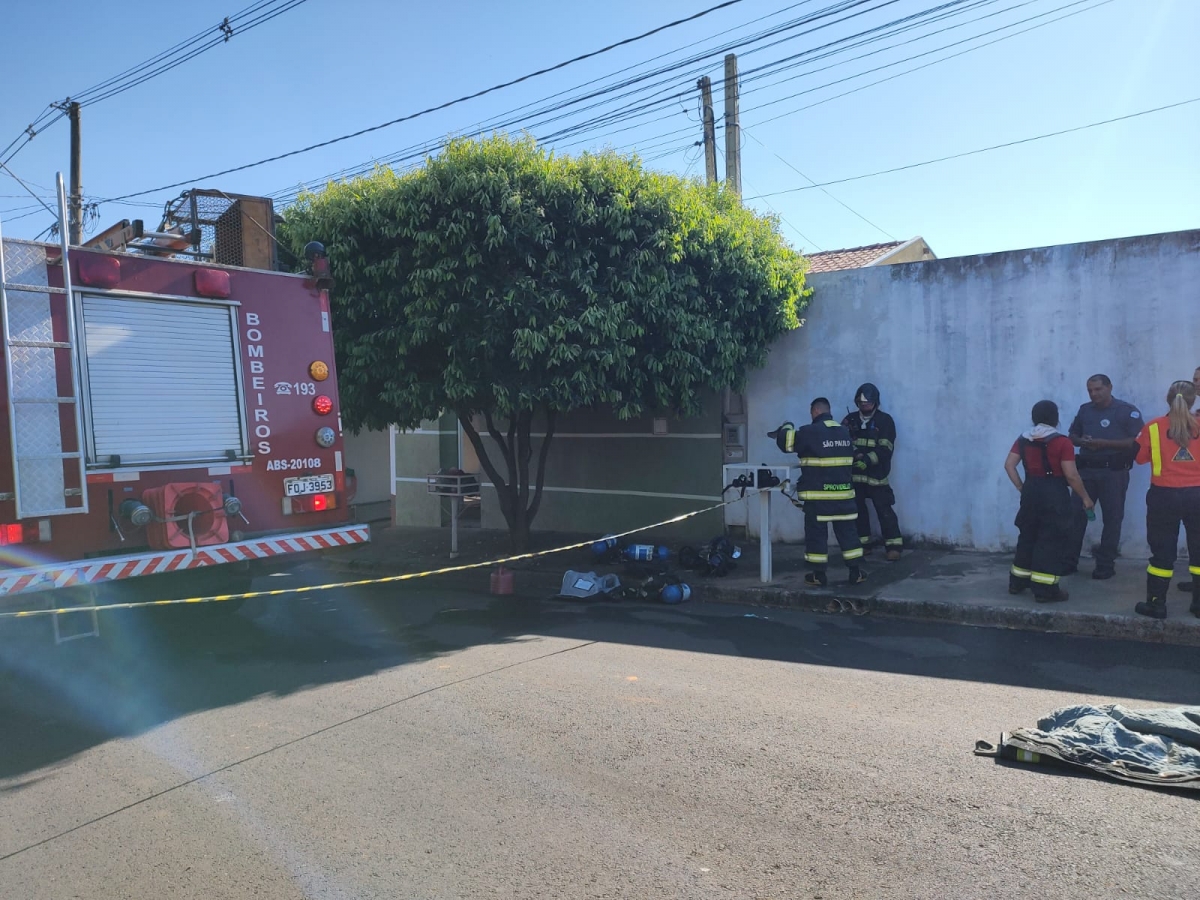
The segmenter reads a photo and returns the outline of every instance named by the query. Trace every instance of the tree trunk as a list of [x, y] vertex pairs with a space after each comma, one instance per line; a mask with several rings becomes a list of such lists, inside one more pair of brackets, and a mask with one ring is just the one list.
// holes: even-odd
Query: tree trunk
[[501, 433], [489, 411], [484, 414], [487, 431], [502, 458], [504, 473], [488, 453], [481, 436], [466, 410], [458, 409], [456, 414], [488, 477], [495, 488], [501, 511], [508, 526], [512, 548], [519, 553], [529, 548], [530, 528], [540, 506], [544, 485], [546, 463], [555, 425], [555, 412], [545, 409], [546, 434], [539, 452], [536, 470], [531, 473], [533, 411], [522, 411], [507, 423], [507, 433]]

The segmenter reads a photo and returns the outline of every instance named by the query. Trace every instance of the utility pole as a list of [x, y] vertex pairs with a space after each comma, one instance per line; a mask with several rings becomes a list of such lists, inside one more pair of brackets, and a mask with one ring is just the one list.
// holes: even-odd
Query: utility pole
[[68, 105], [71, 132], [70, 141], [70, 175], [69, 218], [69, 242], [72, 246], [81, 244], [83, 236], [83, 215], [81, 170], [80, 104], [71, 100]]
[[718, 182], [715, 137], [715, 118], [712, 99], [711, 80], [707, 75], [698, 80], [698, 86], [701, 92], [702, 100], [703, 141], [705, 160], [706, 184], [712, 185]]
[[736, 55], [731, 53], [725, 56], [725, 78], [724, 83], [726, 162], [726, 185], [740, 197], [742, 193], [741, 185], [739, 99], [737, 60]]

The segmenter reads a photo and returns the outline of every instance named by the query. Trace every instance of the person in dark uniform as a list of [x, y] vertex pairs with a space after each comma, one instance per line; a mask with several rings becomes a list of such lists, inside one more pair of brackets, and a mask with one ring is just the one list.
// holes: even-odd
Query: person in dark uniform
[[1200, 619], [1200, 593], [1195, 589], [1196, 577], [1200, 577], [1200, 425], [1191, 410], [1198, 394], [1193, 382], [1181, 380], [1172, 384], [1167, 392], [1168, 414], [1147, 422], [1138, 439], [1137, 464], [1151, 464], [1151, 485], [1146, 496], [1147, 514], [1147, 537], [1151, 552], [1147, 575], [1147, 599], [1135, 605], [1138, 614], [1158, 619], [1167, 618], [1166, 597], [1177, 556], [1180, 524], [1185, 527], [1190, 572], [1193, 577], [1191, 612]]
[[[1009, 593], [1019, 594], [1031, 586], [1035, 600], [1039, 602], [1067, 601], [1068, 595], [1058, 583], [1067, 566], [1066, 546], [1070, 538], [1072, 508], [1069, 488], [1075, 490], [1085, 509], [1090, 510], [1094, 505], [1080, 478], [1074, 462], [1074, 450], [1071, 440], [1058, 431], [1059, 415], [1057, 405], [1047, 399], [1034, 404], [1032, 411], [1033, 428], [1023, 433], [1012, 446], [1003, 468], [1021, 496], [1019, 509], [1015, 522], [1019, 535], [1009, 580]], [[1016, 468], [1023, 462], [1027, 478], [1022, 482]]]
[[810, 407], [812, 423], [797, 429], [788, 422], [767, 435], [775, 439], [781, 450], [796, 452], [801, 471], [794, 503], [803, 504], [805, 523], [805, 559], [809, 570], [804, 579], [806, 585], [821, 587], [828, 585], [828, 528], [831, 523], [852, 585], [866, 580], [859, 565], [864, 553], [856, 532], [855, 486], [852, 480], [853, 446], [849, 430], [832, 419], [829, 400], [820, 397], [813, 400]]
[[900, 559], [903, 542], [897, 516], [894, 510], [895, 496], [889, 482], [892, 458], [895, 449], [896, 429], [893, 418], [879, 409], [880, 391], [873, 383], [864, 383], [856, 391], [855, 402], [859, 412], [846, 415], [841, 424], [849, 429], [854, 445], [854, 480], [857, 517], [857, 532], [862, 546], [867, 549], [871, 535], [868, 499], [874, 505], [886, 549], [886, 557], [890, 562]]
[[[1086, 382], [1090, 400], [1080, 407], [1068, 431], [1069, 438], [1079, 450], [1076, 465], [1087, 492], [1099, 505], [1103, 518], [1102, 536], [1094, 554], [1095, 563], [1091, 578], [1106, 579], [1113, 577], [1123, 521], [1125, 502], [1133, 460], [1136, 453], [1135, 440], [1143, 425], [1140, 411], [1131, 403], [1112, 397], [1112, 382], [1105, 374], [1096, 374]], [[1073, 500], [1074, 518], [1067, 567], [1068, 572], [1076, 571], [1089, 521], [1077, 495]]]

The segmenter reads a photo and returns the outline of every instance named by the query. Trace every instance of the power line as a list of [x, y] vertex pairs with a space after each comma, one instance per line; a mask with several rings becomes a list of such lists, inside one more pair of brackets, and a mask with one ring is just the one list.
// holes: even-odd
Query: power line
[[637, 35], [510, 80], [484, 89], [371, 127], [254, 162], [196, 178], [108, 199], [125, 199], [183, 186], [199, 181], [245, 170], [321, 148], [430, 114], [523, 82], [644, 39], [668, 29], [676, 27], [737, 4], [744, 0], [726, 0], [718, 4], [687, 17], [678, 19]]
[[[1074, 0], [1052, 10], [1011, 23], [926, 51], [811, 88], [768, 101], [752, 108], [760, 109], [877, 72], [997, 33], [1092, 1], [1088, 0]], [[1021, 30], [932, 61], [905, 71], [827, 98], [784, 114], [756, 123], [761, 125], [785, 116], [817, 106], [862, 90], [961, 56], [1075, 15], [1094, 10], [1115, 0], [1100, 0], [1092, 5]]]
[[[820, 188], [822, 192], [854, 215], [892, 240], [896, 240], [896, 237], [875, 223], [824, 188]], [[741, 131], [773, 155], [780, 161], [797, 173], [812, 185], [816, 185], [816, 182], [783, 157], [769, 148], [756, 136], [743, 127]]]
[[[651, 115], [692, 93], [692, 85], [696, 77], [707, 72], [708, 66], [692, 70], [678, 79], [669, 78], [632, 91], [616, 93], [639, 82], [669, 73], [716, 56], [724, 55], [728, 50], [748, 47], [756, 43], [865, 5], [873, 0], [843, 0], [782, 24], [704, 52], [597, 90], [529, 113], [525, 116], [506, 120], [499, 116], [480, 124], [469, 136], [476, 136], [487, 131], [508, 128], [522, 123], [527, 128], [542, 126], [585, 111], [621, 101], [636, 94], [664, 85], [677, 92], [655, 99], [649, 99], [631, 107], [626, 105], [582, 122], [577, 122], [550, 134], [537, 135], [540, 142], [551, 143], [591, 130]], [[429, 141], [402, 151], [304, 183], [300, 190], [325, 181], [364, 173], [379, 164], [395, 164], [421, 158], [444, 145], [444, 141]], [[873, 32], [935, 13], [940, 19], [950, 14], [945, 10], [969, 4], [968, 8], [995, 3], [999, 0], [953, 0], [867, 31], [820, 46], [816, 50], [835, 46]], [[897, 0], [887, 0], [867, 9], [861, 9], [833, 22], [806, 29], [767, 46], [773, 46], [785, 40], [791, 40], [890, 5]], [[602, 97], [607, 94], [607, 98], [582, 109], [549, 118], [543, 118], [549, 114], [587, 100]], [[275, 198], [284, 202], [298, 195], [298, 190], [276, 192]], [[511, 113], [535, 106], [535, 102], [526, 104]], [[627, 131], [639, 126], [631, 125], [611, 132]], [[646, 62], [651, 62], [672, 54], [661, 54]], [[603, 79], [594, 79], [579, 87], [596, 83]], [[614, 74], [627, 72], [636, 67], [628, 67]], [[802, 4], [795, 4], [778, 12], [783, 12]], [[713, 37], [719, 37], [736, 29], [730, 29]], [[700, 41], [679, 49], [685, 49], [704, 42]], [[870, 40], [879, 40], [892, 35], [884, 35]], [[760, 48], [753, 48], [746, 53], [757, 52]], [[542, 118], [538, 124], [528, 120]], [[570, 91], [563, 91], [551, 96], [559, 96]]]
[[[850, 95], [958, 57], [1063, 20], [1067, 18], [1093, 10], [1114, 0], [1101, 0], [1095, 5], [1076, 10], [1054, 19], [1042, 22], [1024, 29], [963, 50], [956, 53], [854, 88], [755, 123], [755, 127], [769, 123]], [[754, 106], [747, 107], [745, 111], [750, 112], [761, 109], [779, 102], [809, 93], [815, 92], [865, 74], [895, 65], [898, 65], [929, 54], [923, 53], [895, 61], [887, 65], [852, 76], [825, 83], [812, 88]], [[1075, 2], [1056, 8], [1045, 13], [976, 35], [965, 40], [969, 41], [1020, 24], [1055, 13], [1088, 0], [1077, 0]], [[693, 129], [685, 128], [661, 134], [647, 139], [652, 141], [676, 135], [682, 135]], [[931, 53], [964, 43], [963, 40], [938, 48]], [[634, 126], [616, 131], [628, 130]]]
[[[21, 179], [4, 163], [0, 163], [0, 169], [3, 169], [6, 173], [20, 184], [28, 193], [32, 197], [44, 208], [53, 215], [57, 217], [57, 213], [38, 195], [34, 191], [26, 182]], [[39, 209], [34, 211], [40, 212]], [[19, 219], [25, 216], [20, 216]]]
[[65, 116], [65, 109], [72, 100], [83, 107], [103, 101], [133, 88], [184, 63], [209, 50], [228, 42], [233, 36], [253, 29], [302, 4], [308, 0], [262, 0], [242, 10], [145, 61], [84, 90], [63, 101], [51, 104], [20, 134], [0, 152], [3, 162], [8, 162], [35, 137]]
[[[247, 8], [181, 43], [130, 69], [75, 95], [70, 98], [84, 107], [113, 97], [168, 71], [215, 47], [226, 43], [237, 34], [241, 34], [269, 21], [303, 4], [308, 0], [281, 0], [265, 0]], [[258, 18], [248, 18], [259, 12]]]
[[997, 150], [1082, 131], [1101, 126], [1128, 120], [1200, 102], [1200, 96], [1190, 99], [1087, 124], [975, 149], [932, 159], [868, 173], [792, 188], [766, 193], [746, 198], [748, 200], [761, 199], [842, 184], [865, 179], [914, 169]]

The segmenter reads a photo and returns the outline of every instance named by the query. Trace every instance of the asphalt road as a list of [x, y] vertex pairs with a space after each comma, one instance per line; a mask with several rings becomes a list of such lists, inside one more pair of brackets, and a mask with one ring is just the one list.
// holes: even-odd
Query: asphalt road
[[[422, 583], [251, 602], [235, 615], [215, 618], [196, 608], [105, 614], [101, 638], [54, 646], [47, 622], [0, 623], [0, 897], [15, 900], [51, 898], [632, 898], [1196, 898], [1200, 887], [1200, 796], [1152, 790], [974, 757], [974, 741], [1035, 720], [1057, 706], [1093, 700], [1157, 705], [1200, 702], [1200, 650], [844, 616], [824, 616], [723, 606], [573, 605], [527, 598], [500, 598]], [[317, 568], [269, 580], [271, 587], [328, 576]]]

